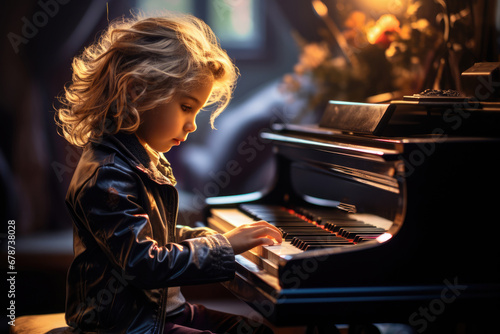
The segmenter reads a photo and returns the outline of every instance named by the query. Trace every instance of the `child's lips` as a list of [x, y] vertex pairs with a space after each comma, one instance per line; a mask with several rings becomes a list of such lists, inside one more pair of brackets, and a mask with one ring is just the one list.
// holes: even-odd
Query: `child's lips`
[[178, 146], [178, 144], [179, 146], [181, 142], [185, 141], [183, 138], [182, 140], [180, 139], [174, 138], [173, 141], [174, 141], [174, 145]]

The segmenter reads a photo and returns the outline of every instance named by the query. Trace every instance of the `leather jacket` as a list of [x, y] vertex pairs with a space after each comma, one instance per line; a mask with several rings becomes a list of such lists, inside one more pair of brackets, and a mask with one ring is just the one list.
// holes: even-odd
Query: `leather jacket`
[[167, 298], [167, 287], [230, 280], [234, 275], [235, 266], [233, 250], [226, 238], [212, 230], [205, 228], [176, 227], [178, 204], [178, 193], [170, 180], [154, 168], [145, 149], [134, 135], [119, 134], [105, 137], [100, 143], [92, 143], [84, 150], [69, 187], [66, 200], [74, 225], [74, 259], [69, 270], [67, 281], [66, 322], [80, 332], [119, 333], [162, 333], [164, 328]]

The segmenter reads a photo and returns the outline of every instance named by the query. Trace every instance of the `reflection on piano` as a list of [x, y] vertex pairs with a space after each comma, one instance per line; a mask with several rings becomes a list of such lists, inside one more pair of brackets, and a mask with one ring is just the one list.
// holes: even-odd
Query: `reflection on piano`
[[225, 283], [229, 289], [276, 325], [296, 325], [346, 323], [398, 322], [410, 324], [420, 333], [430, 328], [477, 320], [498, 311], [500, 292], [500, 251], [495, 238], [500, 235], [500, 220], [495, 216], [500, 197], [500, 175], [497, 164], [500, 147], [500, 103], [467, 98], [415, 96], [383, 105], [338, 102], [332, 101], [317, 125], [280, 125], [261, 135], [274, 144], [277, 166], [275, 182], [266, 192], [206, 199], [210, 207], [207, 223], [211, 227], [224, 233], [237, 225], [263, 219], [281, 229], [285, 238], [282, 245], [259, 247], [237, 256], [237, 272], [235, 280]]

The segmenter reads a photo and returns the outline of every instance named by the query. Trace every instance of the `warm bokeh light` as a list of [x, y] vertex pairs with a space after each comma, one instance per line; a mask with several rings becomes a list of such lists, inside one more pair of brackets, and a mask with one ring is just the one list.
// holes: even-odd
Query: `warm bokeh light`
[[376, 24], [367, 31], [367, 39], [369, 43], [374, 44], [387, 44], [386, 47], [391, 41], [390, 34], [394, 32], [400, 32], [400, 23], [398, 19], [394, 15], [390, 14], [384, 14], [377, 20]]
[[320, 17], [324, 17], [328, 15], [328, 9], [326, 5], [320, 0], [313, 0], [312, 3], [313, 7], [315, 11]]
[[386, 13], [392, 13], [397, 14], [403, 11], [407, 6], [408, 0], [356, 0], [359, 4], [360, 8], [364, 8], [364, 9], [381, 13], [385, 12]]

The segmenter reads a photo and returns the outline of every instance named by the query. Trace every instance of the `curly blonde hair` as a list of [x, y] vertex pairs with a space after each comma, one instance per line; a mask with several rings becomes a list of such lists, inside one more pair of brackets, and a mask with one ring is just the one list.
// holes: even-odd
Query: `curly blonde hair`
[[[168, 13], [158, 17], [143, 17], [136, 15], [131, 19], [122, 19], [112, 23], [96, 43], [85, 49], [81, 55], [74, 58], [72, 65], [73, 70], [72, 83], [66, 87], [60, 101], [62, 105], [56, 111], [55, 117], [63, 136], [71, 143], [77, 146], [85, 146], [90, 142], [97, 141], [104, 135], [123, 131], [133, 133], [139, 126], [142, 113], [153, 108], [159, 104], [170, 101], [176, 94], [194, 89], [208, 80], [212, 80], [214, 84], [212, 92], [206, 105], [215, 105], [210, 117], [210, 124], [214, 129], [214, 119], [228, 106], [238, 75], [238, 70], [226, 53], [220, 46], [216, 37], [210, 28], [201, 20], [193, 16]], [[131, 88], [135, 90], [135, 94], [128, 94]]]

